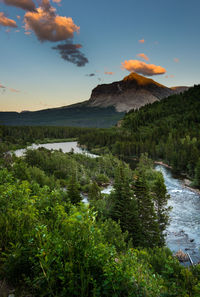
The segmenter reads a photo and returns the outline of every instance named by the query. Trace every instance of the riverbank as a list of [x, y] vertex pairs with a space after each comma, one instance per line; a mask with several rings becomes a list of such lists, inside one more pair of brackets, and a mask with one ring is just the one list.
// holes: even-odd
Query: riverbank
[[[178, 178], [182, 181], [184, 187], [200, 195], [200, 190], [191, 186], [192, 180], [191, 180], [188, 178], [184, 178], [185, 175], [183, 173], [179, 175], [178, 174]], [[154, 161], [154, 164], [163, 166], [171, 170], [173, 169], [172, 166], [169, 165], [161, 161]]]

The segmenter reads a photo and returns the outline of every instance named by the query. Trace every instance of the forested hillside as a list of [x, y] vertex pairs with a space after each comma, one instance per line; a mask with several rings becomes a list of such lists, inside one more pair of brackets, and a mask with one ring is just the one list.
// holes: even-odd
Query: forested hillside
[[149, 156], [155, 160], [161, 160], [172, 166], [174, 171], [178, 173], [185, 173], [189, 176], [194, 179], [194, 185], [200, 186], [200, 109], [200, 84], [179, 95], [174, 95], [160, 101], [144, 107], [139, 110], [129, 112], [124, 118], [121, 124], [121, 128], [105, 129], [92, 131], [80, 136], [80, 143], [85, 144], [90, 148], [109, 148], [115, 154], [122, 156], [128, 156], [139, 157], [141, 153], [148, 152]]

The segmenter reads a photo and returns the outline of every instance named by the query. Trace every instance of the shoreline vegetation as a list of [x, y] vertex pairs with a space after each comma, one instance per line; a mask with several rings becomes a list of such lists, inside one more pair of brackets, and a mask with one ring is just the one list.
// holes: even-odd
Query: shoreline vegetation
[[[85, 145], [81, 145], [78, 141], [78, 137], [74, 137], [69, 138], [64, 138], [60, 139], [52, 138], [54, 139], [46, 138], [42, 140], [37, 140], [33, 143], [29, 143], [28, 146], [30, 146], [34, 144], [38, 144], [36, 145], [43, 144], [53, 143], [72, 142], [77, 142], [77, 147], [81, 148], [83, 150], [87, 150], [87, 146]], [[192, 186], [192, 181], [189, 177], [185, 178], [185, 174], [184, 173], [180, 173], [176, 176], [183, 182], [184, 187], [189, 189], [194, 192], [200, 195], [200, 189], [198, 189]], [[161, 160], [158, 161], [154, 160], [153, 159], [154, 164], [163, 166], [171, 170], [173, 170], [173, 167]], [[128, 156], [123, 156], [123, 158], [132, 160], [137, 161], [139, 160], [139, 158]], [[91, 150], [90, 152], [88, 149], [88, 152], [93, 154], [96, 153], [95, 150]], [[27, 146], [23, 146], [22, 149], [26, 148]]]

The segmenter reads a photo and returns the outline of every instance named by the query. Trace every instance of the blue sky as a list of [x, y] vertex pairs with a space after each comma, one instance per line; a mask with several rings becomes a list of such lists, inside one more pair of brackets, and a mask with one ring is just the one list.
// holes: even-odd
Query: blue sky
[[[72, 104], [89, 99], [92, 90], [97, 84], [108, 83], [121, 79], [133, 70], [168, 86], [189, 85], [200, 84], [200, 20], [199, 16], [200, 4], [198, 0], [187, 1], [183, 0], [170, 1], [158, 0], [142, 0], [138, 1], [130, 0], [121, 1], [105, 0], [68, 1], [62, 0], [58, 3], [46, 0], [40, 1], [28, 0], [0, 0], [0, 111], [9, 111], [35, 110]], [[87, 58], [88, 62], [81, 66], [61, 58], [59, 51], [51, 48], [60, 45], [67, 44], [68, 51], [71, 43], [74, 51], [78, 51], [78, 56]], [[51, 23], [53, 27], [56, 16], [65, 18], [58, 18], [58, 26], [66, 24], [62, 32], [45, 32], [42, 16], [39, 23], [37, 18], [42, 12], [45, 22], [46, 14], [44, 14], [45, 5], [48, 5], [48, 16], [52, 12]], [[34, 3], [36, 10], [24, 9], [25, 1]], [[70, 22], [73, 32], [69, 31], [68, 18], [73, 18]], [[146, 54], [146, 60], [142, 57], [137, 54]], [[125, 70], [121, 65], [127, 60]], [[82, 47], [75, 45], [80, 43]], [[149, 71], [149, 65], [153, 65]]]

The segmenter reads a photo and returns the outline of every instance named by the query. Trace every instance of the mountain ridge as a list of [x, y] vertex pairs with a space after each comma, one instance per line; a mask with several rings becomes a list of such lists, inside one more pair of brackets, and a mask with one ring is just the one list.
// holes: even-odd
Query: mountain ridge
[[69, 126], [92, 127], [109, 127], [117, 124], [118, 121], [121, 120], [125, 113], [133, 109], [138, 109], [143, 106], [158, 101], [171, 95], [185, 91], [189, 87], [175, 87], [172, 89], [158, 83], [151, 79], [142, 76], [135, 73], [131, 73], [122, 80], [107, 84], [101, 84], [94, 88], [91, 93], [90, 99], [85, 101], [76, 103], [71, 105], [63, 106], [55, 108], [51, 108], [35, 111], [9, 112], [0, 112], [0, 125], [17, 125], [33, 126], [37, 125], [52, 126]]

